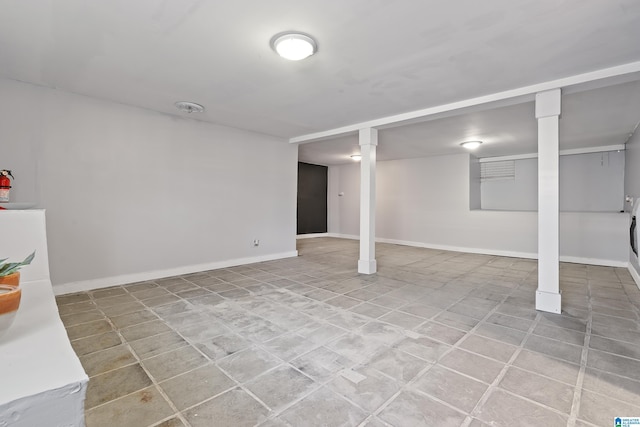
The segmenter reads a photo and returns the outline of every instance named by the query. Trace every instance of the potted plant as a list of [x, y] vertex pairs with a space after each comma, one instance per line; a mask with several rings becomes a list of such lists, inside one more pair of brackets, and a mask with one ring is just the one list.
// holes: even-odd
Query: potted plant
[[21, 262], [13, 263], [9, 262], [5, 259], [0, 260], [0, 335], [10, 327], [14, 319], [20, 304], [21, 294], [21, 290], [19, 286], [20, 276], [19, 270], [24, 266], [29, 265], [34, 258], [35, 251]]

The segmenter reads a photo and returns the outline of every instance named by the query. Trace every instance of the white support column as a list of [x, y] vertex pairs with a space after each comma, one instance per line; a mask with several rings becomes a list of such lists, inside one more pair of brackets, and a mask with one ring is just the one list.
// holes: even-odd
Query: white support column
[[359, 130], [359, 143], [361, 151], [360, 214], [360, 257], [358, 263], [358, 272], [365, 274], [374, 274], [377, 270], [377, 265], [375, 257], [375, 222], [376, 188], [375, 182], [376, 174], [376, 149], [378, 142], [378, 134], [377, 129], [369, 128]]
[[543, 311], [555, 313], [561, 313], [561, 296], [559, 288], [559, 118], [561, 111], [561, 89], [554, 89], [548, 91], [537, 93], [535, 109], [538, 126], [538, 288], [536, 294], [536, 309]]

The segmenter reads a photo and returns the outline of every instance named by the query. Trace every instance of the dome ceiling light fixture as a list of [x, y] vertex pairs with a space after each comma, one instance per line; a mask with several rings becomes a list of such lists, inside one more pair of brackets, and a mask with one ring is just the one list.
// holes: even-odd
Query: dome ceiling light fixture
[[460, 145], [465, 148], [471, 150], [473, 150], [479, 147], [482, 143], [482, 141], [474, 140], [476, 141], [470, 141], [462, 142]]
[[184, 101], [179, 101], [174, 104], [177, 109], [183, 112], [189, 113], [200, 113], [204, 112], [205, 108], [201, 105], [196, 103]]
[[357, 161], [361, 161], [362, 156], [360, 155], [362, 154], [354, 154], [350, 156], [352, 160]]
[[275, 52], [282, 57], [289, 60], [296, 61], [304, 59], [314, 54], [317, 50], [317, 44], [313, 38], [306, 34], [295, 32], [284, 32], [276, 35], [272, 38], [271, 45]]

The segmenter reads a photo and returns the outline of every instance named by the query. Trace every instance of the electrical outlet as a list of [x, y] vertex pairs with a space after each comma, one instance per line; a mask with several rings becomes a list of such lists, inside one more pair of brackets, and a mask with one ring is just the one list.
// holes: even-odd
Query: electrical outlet
[[253, 246], [259, 246], [260, 244], [260, 240], [258, 239], [254, 239], [253, 242]]

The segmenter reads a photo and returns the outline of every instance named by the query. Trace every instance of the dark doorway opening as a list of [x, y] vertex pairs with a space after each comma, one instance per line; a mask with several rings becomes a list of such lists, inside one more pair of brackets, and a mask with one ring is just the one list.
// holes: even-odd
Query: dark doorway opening
[[323, 233], [327, 233], [327, 198], [328, 176], [328, 167], [317, 165], [299, 162], [298, 167], [297, 219], [297, 234]]

